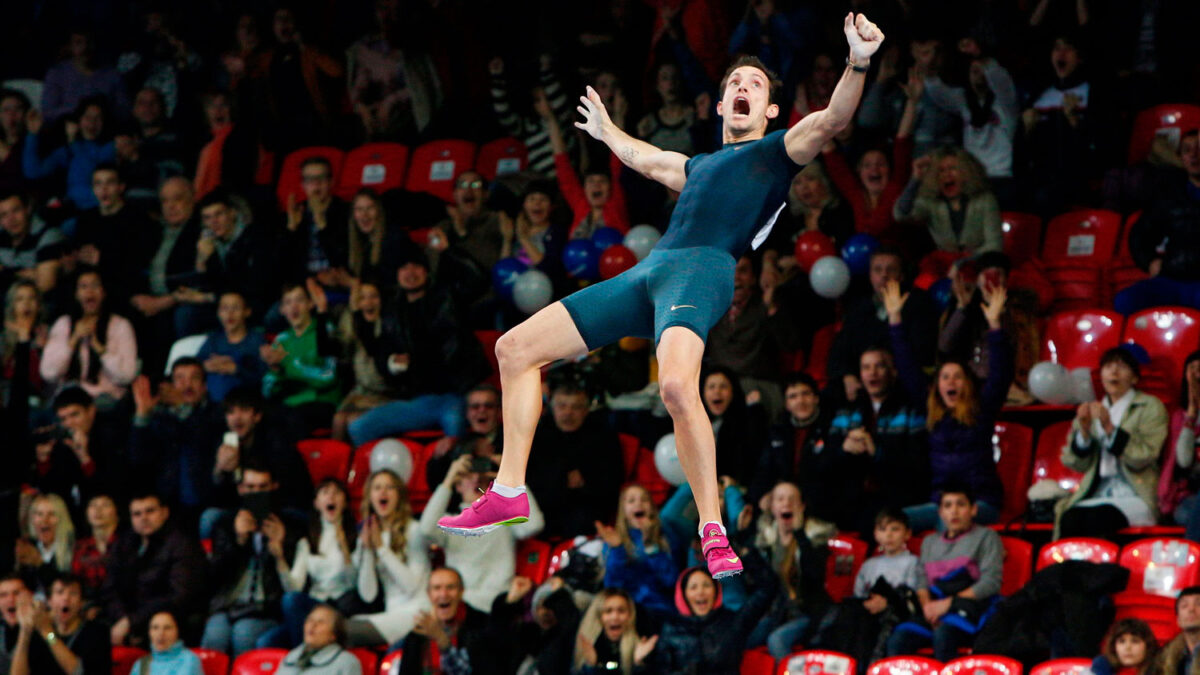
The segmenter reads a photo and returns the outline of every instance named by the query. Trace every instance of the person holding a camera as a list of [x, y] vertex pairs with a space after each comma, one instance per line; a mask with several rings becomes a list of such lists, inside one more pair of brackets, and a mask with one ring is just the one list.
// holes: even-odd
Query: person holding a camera
[[237, 488], [240, 499], [240, 508], [217, 522], [213, 530], [213, 549], [209, 565], [210, 581], [217, 590], [210, 605], [210, 612], [201, 642], [202, 646], [236, 656], [255, 647], [260, 637], [279, 624], [283, 585], [277, 572], [278, 560], [290, 561], [298, 538], [304, 528], [296, 522], [285, 523], [275, 499], [277, 485], [269, 467], [258, 462], [246, 461], [242, 466]]

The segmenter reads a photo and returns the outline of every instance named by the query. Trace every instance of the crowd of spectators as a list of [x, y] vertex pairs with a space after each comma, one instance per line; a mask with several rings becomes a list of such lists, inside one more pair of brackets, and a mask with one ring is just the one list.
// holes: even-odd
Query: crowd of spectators
[[[717, 82], [734, 55], [756, 55], [783, 79], [779, 125], [824, 108], [841, 71], [844, 4], [797, 0], [539, 3], [386, 0], [312, 3], [10, 3], [0, 13], [14, 30], [0, 47], [0, 369], [0, 542], [0, 639], [0, 673], [108, 672], [111, 646], [144, 647], [134, 673], [200, 673], [194, 646], [238, 655], [262, 646], [291, 649], [278, 672], [358, 673], [348, 647], [404, 648], [399, 673], [736, 673], [745, 649], [764, 645], [776, 659], [814, 644], [855, 654], [861, 665], [928, 646], [944, 661], [972, 642], [1000, 593], [1004, 550], [993, 528], [1006, 501], [991, 441], [1002, 408], [1027, 404], [1049, 283], [1005, 254], [1002, 210], [1052, 217], [1078, 207], [1142, 213], [1128, 231], [1128, 253], [1146, 275], [1110, 302], [1123, 315], [1164, 303], [1200, 309], [1200, 129], [1182, 128], [1157, 136], [1146, 159], [1127, 166], [1125, 153], [1135, 113], [1154, 104], [1200, 101], [1200, 68], [1190, 36], [1200, 9], [1190, 1], [1022, 0], [961, 3], [854, 1], [889, 36], [871, 67], [857, 119], [798, 174], [767, 242], [737, 261], [733, 302], [708, 339], [700, 393], [714, 429], [725, 519], [746, 574], [715, 582], [698, 561], [695, 513], [686, 483], [667, 496], [631, 483], [626, 438], [650, 449], [671, 427], [656, 393], [652, 345], [630, 338], [547, 372], [546, 405], [529, 460], [530, 520], [471, 541], [444, 535], [436, 519], [467, 507], [494, 476], [503, 448], [501, 402], [478, 331], [504, 331], [524, 317], [491, 278], [498, 261], [512, 257], [549, 275], [557, 298], [583, 285], [561, 261], [568, 242], [642, 223], [665, 229], [678, 195], [637, 175], [574, 127], [574, 97], [591, 84], [618, 125], [657, 146], [693, 155], [720, 148]], [[1096, 370], [1102, 396], [1079, 405], [1061, 457], [1083, 479], [1055, 508], [1054, 536], [1114, 537], [1124, 527], [1178, 522], [1200, 541], [1196, 444], [1200, 406], [1200, 352], [1187, 359], [1180, 401], [1172, 406], [1137, 388], [1147, 354], [1135, 345], [1106, 351]], [[508, 135], [525, 145], [528, 166], [493, 179], [459, 166], [449, 201], [403, 190], [343, 192], [331, 161], [314, 156], [281, 177], [286, 156], [299, 148], [462, 138], [481, 143]], [[343, 475], [314, 481], [296, 442], [327, 435], [357, 448], [418, 431], [439, 439], [416, 469], [431, 492], [421, 506], [395, 468], [374, 467], [356, 494]], [[1141, 623], [1117, 623], [1093, 672], [1184, 673], [1200, 640], [1200, 589], [1178, 599], [1180, 638], [1162, 647]], [[863, 233], [880, 244], [844, 295], [833, 301], [814, 292], [793, 247], [809, 231], [842, 244]], [[877, 545], [846, 601], [825, 592], [830, 540], [841, 534]], [[516, 573], [522, 540], [565, 540], [595, 538], [541, 586]], [[823, 328], [838, 325], [826, 356], [814, 349]], [[949, 278], [949, 293], [926, 292], [928, 276]], [[788, 372], [809, 352], [809, 372]], [[917, 553], [906, 542], [929, 531]]]

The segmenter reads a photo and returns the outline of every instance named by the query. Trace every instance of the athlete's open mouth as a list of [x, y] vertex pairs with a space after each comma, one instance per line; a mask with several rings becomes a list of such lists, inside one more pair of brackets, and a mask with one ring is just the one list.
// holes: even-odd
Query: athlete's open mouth
[[746, 97], [738, 96], [733, 100], [733, 110], [734, 114], [747, 115], [750, 113], [750, 102]]

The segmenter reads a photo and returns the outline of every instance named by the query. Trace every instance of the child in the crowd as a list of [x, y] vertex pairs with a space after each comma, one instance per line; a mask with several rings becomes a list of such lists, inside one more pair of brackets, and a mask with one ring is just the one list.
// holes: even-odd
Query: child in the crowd
[[1092, 675], [1144, 675], [1154, 667], [1159, 649], [1158, 643], [1149, 625], [1140, 619], [1126, 618], [1117, 622], [1113, 627], [1104, 645], [1104, 652], [1094, 659], [1090, 668]]
[[821, 648], [848, 653], [857, 659], [860, 675], [866, 673], [869, 664], [885, 656], [887, 640], [896, 624], [908, 617], [907, 598], [919, 585], [919, 558], [906, 547], [911, 534], [907, 517], [901, 509], [885, 508], [876, 516], [874, 537], [879, 546], [879, 552], [864, 562], [855, 579], [853, 595], [826, 614], [814, 640]]
[[290, 327], [279, 334], [270, 346], [264, 345], [260, 348], [260, 356], [269, 369], [263, 379], [264, 396], [281, 402], [293, 411], [296, 420], [305, 431], [328, 425], [339, 399], [335, 351], [330, 340], [322, 305], [316, 305], [317, 315], [313, 315], [314, 301], [308, 289], [295, 283], [284, 286], [280, 304], [281, 310]]
[[654, 615], [661, 617], [673, 611], [671, 595], [678, 572], [656, 508], [648, 491], [642, 485], [632, 484], [621, 490], [615, 528], [596, 521], [597, 532], [605, 542], [605, 586], [625, 590], [640, 607]]
[[251, 314], [251, 310], [245, 298], [238, 291], [225, 291], [219, 298], [217, 312], [221, 329], [210, 332], [196, 356], [204, 365], [209, 396], [212, 401], [221, 402], [229, 391], [239, 386], [245, 386], [258, 389], [266, 369], [260, 353], [265, 341], [260, 330], [248, 328], [247, 322]]
[[768, 503], [756, 525], [754, 545], [771, 564], [782, 584], [783, 593], [777, 596], [771, 609], [750, 636], [749, 646], [765, 644], [776, 659], [785, 658], [792, 650], [793, 645], [803, 643], [827, 610], [831, 601], [824, 588], [829, 539], [837, 532], [832, 524], [805, 515], [805, 507], [800, 490], [794, 483], [780, 482], [764, 500]]
[[995, 530], [974, 523], [978, 507], [973, 494], [966, 487], [950, 486], [943, 489], [938, 502], [939, 515], [945, 530], [925, 537], [922, 542], [917, 593], [923, 615], [899, 625], [888, 640], [888, 656], [914, 654], [932, 641], [934, 657], [945, 662], [957, 657], [958, 647], [970, 645], [979, 627], [978, 622], [996, 598], [1001, 588], [1004, 556], [1003, 544]]
[[636, 609], [633, 601], [624, 590], [606, 588], [596, 595], [583, 617], [579, 626], [572, 671], [572, 675], [597, 675], [603, 672], [618, 671], [623, 675], [642, 675], [654, 672], [647, 663], [647, 658], [655, 648], [659, 636], [640, 637], [637, 632]]

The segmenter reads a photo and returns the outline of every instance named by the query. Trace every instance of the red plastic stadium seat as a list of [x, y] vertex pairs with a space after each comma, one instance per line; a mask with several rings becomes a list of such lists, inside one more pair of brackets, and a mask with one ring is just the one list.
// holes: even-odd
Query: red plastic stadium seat
[[828, 543], [829, 553], [827, 564], [825, 587], [827, 592], [835, 603], [853, 595], [855, 577], [868, 555], [868, 545], [859, 539], [841, 536], [830, 539]]
[[431, 194], [448, 202], [452, 200], [455, 178], [462, 172], [473, 167], [476, 150], [475, 144], [465, 140], [440, 140], [424, 144], [414, 150], [406, 182], [406, 189], [412, 192], [421, 192]]
[[494, 140], [481, 146], [475, 162], [475, 168], [486, 180], [491, 181], [500, 176], [522, 172], [528, 165], [527, 149], [522, 142], [515, 138], [507, 137]]
[[335, 194], [343, 199], [349, 200], [361, 188], [370, 188], [378, 194], [403, 187], [409, 152], [408, 147], [398, 143], [380, 142], [365, 144], [351, 151], [345, 155]]
[[642, 447], [639, 440], [635, 436], [623, 433], [618, 435], [622, 451], [624, 475], [627, 482], [639, 484], [649, 492], [652, 500], [656, 505], [661, 506], [670, 494], [672, 486], [658, 473], [652, 451]]
[[135, 663], [141, 658], [149, 653], [145, 650], [133, 647], [123, 646], [113, 646], [111, 650], [112, 675], [129, 675]]
[[201, 648], [192, 648], [191, 651], [195, 653], [200, 659], [204, 675], [226, 675], [229, 670], [230, 660], [228, 655], [223, 652], [211, 649]]
[[1115, 212], [1099, 209], [1068, 212], [1056, 217], [1048, 224], [1042, 251], [1043, 275], [1053, 284], [1055, 291], [1054, 309], [1058, 311], [1094, 307], [1100, 300], [1103, 292], [1102, 269], [1112, 259], [1121, 227], [1121, 216]]
[[275, 672], [286, 655], [288, 650], [276, 648], [260, 648], [245, 652], [236, 658], [230, 675], [269, 675]]
[[1109, 563], [1116, 562], [1119, 556], [1119, 547], [1113, 542], [1103, 539], [1082, 537], [1062, 539], [1050, 543], [1043, 547], [1038, 556], [1037, 567], [1038, 571], [1055, 564], [1070, 560], [1082, 560], [1098, 563]]
[[1023, 668], [1019, 662], [1007, 657], [987, 655], [972, 655], [955, 659], [947, 663], [942, 670], [942, 675], [1021, 675]]
[[1130, 618], [1136, 618], [1148, 624], [1160, 645], [1164, 645], [1179, 633], [1174, 597], [1136, 592], [1122, 592], [1114, 595], [1113, 600], [1115, 608], [1114, 621]]
[[1062, 488], [1073, 492], [1079, 485], [1081, 474], [1064, 466], [1061, 461], [1061, 450], [1065, 446], [1071, 427], [1071, 421], [1062, 421], [1050, 425], [1042, 429], [1038, 437], [1037, 446], [1034, 462], [1034, 482], [1046, 479], [1055, 480]]
[[1027, 426], [1006, 422], [1000, 422], [995, 425], [993, 440], [997, 472], [1000, 479], [1004, 486], [1004, 501], [999, 517], [999, 523], [1007, 523], [1025, 513], [1028, 503], [1027, 494], [1032, 468], [1034, 431]]
[[770, 654], [765, 647], [757, 647], [744, 651], [740, 669], [740, 675], [771, 675], [775, 666], [775, 659]]
[[1128, 164], [1133, 165], [1146, 159], [1156, 135], [1164, 135], [1177, 146], [1179, 142], [1182, 131], [1200, 127], [1200, 107], [1186, 104], [1163, 104], [1138, 112], [1131, 135], [1128, 157]]
[[1041, 218], [1034, 214], [1015, 212], [1003, 212], [1001, 216], [1004, 247], [1004, 251], [1009, 257], [1014, 268], [1028, 261], [1037, 257], [1037, 253], [1040, 249], [1043, 223]]
[[305, 461], [314, 486], [326, 478], [335, 478], [343, 481], [348, 471], [352, 447], [343, 442], [331, 439], [306, 439], [297, 442], [297, 449]]
[[898, 656], [881, 659], [875, 662], [867, 671], [867, 675], [940, 675], [943, 664], [935, 659], [916, 656]]
[[547, 571], [547, 577], [554, 575], [557, 572], [567, 567], [569, 563], [569, 552], [574, 546], [574, 540], [567, 540], [554, 546], [549, 557], [549, 563]]
[[1127, 216], [1118, 244], [1116, 255], [1110, 265], [1105, 268], [1106, 292], [1106, 298], [1109, 302], [1121, 291], [1135, 283], [1149, 278], [1148, 274], [1135, 264], [1129, 250], [1128, 242], [1130, 231], [1141, 215], [1142, 211], [1137, 211]]
[[477, 339], [481, 344], [484, 354], [492, 368], [492, 374], [488, 377], [487, 382], [497, 387], [501, 384], [500, 379], [498, 361], [495, 352], [495, 344], [503, 333], [497, 330], [477, 330], [474, 334]]
[[1195, 584], [1200, 576], [1200, 544], [1179, 538], [1151, 538], [1131, 542], [1122, 549], [1119, 560], [1120, 564], [1130, 570], [1128, 592], [1175, 597], [1182, 589]]
[[793, 653], [780, 662], [776, 670], [776, 675], [851, 675], [856, 672], [857, 662], [853, 657], [838, 652], [819, 650], [806, 650]]
[[1188, 354], [1200, 344], [1200, 311], [1183, 307], [1160, 307], [1142, 311], [1128, 317], [1123, 331], [1123, 342], [1135, 342], [1145, 348], [1150, 357], [1150, 363], [1141, 366], [1141, 375], [1137, 386], [1139, 390], [1155, 395], [1168, 405], [1173, 405], [1178, 398], [1184, 363]]
[[1030, 671], [1030, 675], [1079, 675], [1086, 670], [1090, 670], [1092, 660], [1084, 658], [1061, 658], [1044, 662], [1036, 666]]
[[349, 650], [360, 662], [363, 675], [376, 673], [379, 667], [380, 658], [378, 654], [371, 650], [366, 648], [358, 647]]
[[1060, 312], [1047, 319], [1043, 335], [1040, 359], [1058, 363], [1068, 370], [1080, 367], [1086, 367], [1094, 370], [1098, 368], [1101, 355], [1106, 351], [1120, 344], [1120, 338], [1124, 325], [1124, 317], [1113, 310], [1090, 309], [1077, 311]]
[[1031, 578], [1033, 565], [1032, 546], [1029, 542], [1012, 537], [1000, 537], [1005, 549], [1005, 558], [1002, 573], [1001, 595], [1008, 596], [1013, 594], [1022, 588]]
[[398, 675], [403, 653], [403, 649], [396, 649], [385, 656], [380, 664], [379, 675]]
[[519, 542], [516, 552], [516, 575], [526, 577], [532, 580], [535, 586], [539, 585], [546, 579], [552, 550], [549, 543], [535, 539], [527, 539]]
[[323, 146], [313, 146], [295, 150], [286, 157], [281, 168], [276, 190], [279, 208], [284, 209], [287, 204], [289, 195], [294, 193], [297, 202], [304, 201], [304, 194], [301, 183], [301, 164], [306, 160], [312, 157], [322, 157], [328, 160], [332, 167], [332, 179], [334, 188], [338, 185], [338, 179], [340, 170], [344, 157], [343, 151], [335, 147]]

